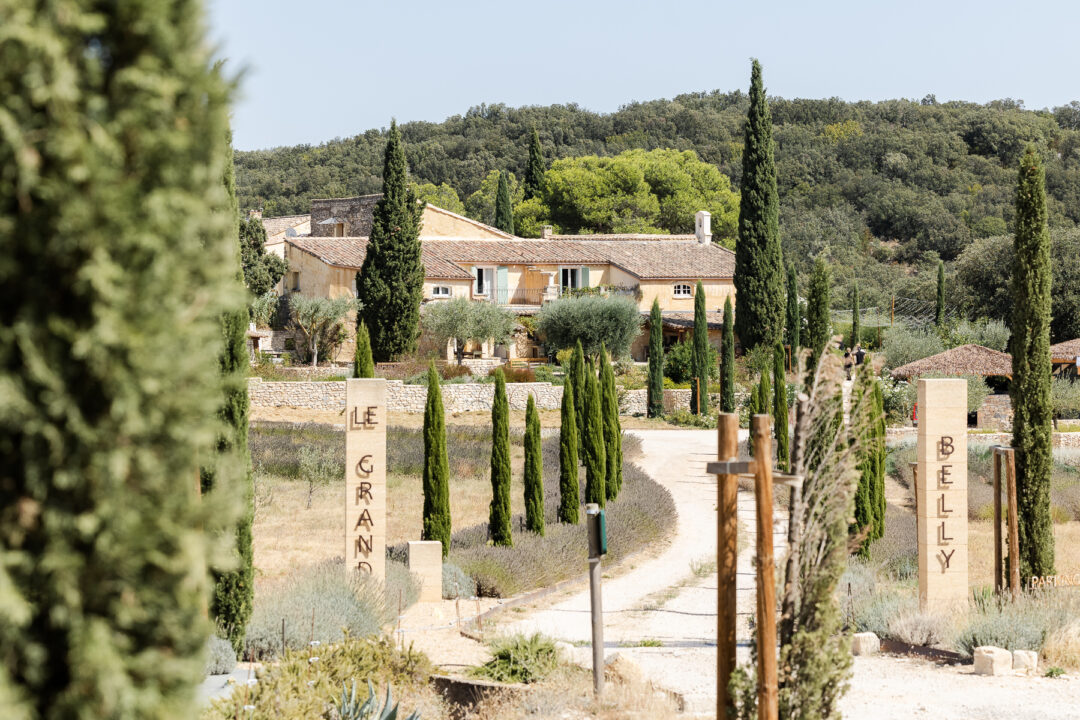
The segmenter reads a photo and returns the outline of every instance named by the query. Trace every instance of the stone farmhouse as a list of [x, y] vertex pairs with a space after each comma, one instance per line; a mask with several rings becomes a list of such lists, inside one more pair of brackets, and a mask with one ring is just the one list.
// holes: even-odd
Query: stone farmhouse
[[[654, 298], [658, 299], [664, 319], [665, 345], [675, 342], [692, 330], [695, 286], [699, 279], [703, 282], [711, 341], [719, 347], [723, 305], [727, 297], [734, 297], [734, 254], [711, 242], [709, 212], [697, 212], [694, 235], [559, 235], [546, 228], [540, 239], [518, 238], [487, 225], [429, 204], [424, 208], [420, 235], [425, 272], [424, 303], [434, 303], [461, 296], [477, 302], [495, 302], [522, 316], [534, 315], [542, 305], [582, 287], [633, 298], [647, 322], [631, 351], [634, 360], [646, 360], [648, 332], [647, 319]], [[313, 200], [310, 217], [265, 218], [270, 248], [270, 226], [278, 229], [279, 242], [290, 267], [279, 288], [280, 293], [300, 293], [330, 298], [357, 295], [355, 277], [364, 259], [374, 206], [380, 195]], [[512, 343], [495, 348], [488, 342], [465, 349], [473, 358], [541, 358], [542, 350], [522, 327]], [[342, 346], [337, 360], [352, 359], [352, 342]], [[299, 232], [310, 227], [310, 235]]]

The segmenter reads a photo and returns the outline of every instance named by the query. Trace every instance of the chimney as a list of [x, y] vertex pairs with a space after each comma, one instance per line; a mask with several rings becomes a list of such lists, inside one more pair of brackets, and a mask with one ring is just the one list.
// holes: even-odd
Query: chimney
[[711, 215], [708, 211], [702, 210], [695, 213], [695, 234], [699, 243], [703, 245], [711, 243]]
[[546, 225], [542, 227], [541, 235], [541, 239], [548, 239], [552, 236], [553, 232], [553, 226], [549, 225]]
[[248, 211], [248, 219], [262, 219], [262, 211], [253, 209]]

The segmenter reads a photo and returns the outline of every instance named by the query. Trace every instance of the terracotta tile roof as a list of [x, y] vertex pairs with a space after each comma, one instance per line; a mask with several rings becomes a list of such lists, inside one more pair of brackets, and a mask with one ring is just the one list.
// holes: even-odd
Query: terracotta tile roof
[[1055, 344], [1050, 347], [1050, 350], [1052, 359], [1060, 361], [1074, 361], [1080, 354], [1080, 338], [1075, 339]]
[[550, 235], [547, 239], [556, 240], [586, 241], [590, 240], [603, 241], [652, 240], [696, 240], [696, 234], [676, 234], [632, 233], [614, 234], [579, 234], [575, 235], [559, 234]]
[[905, 378], [932, 373], [952, 375], [1006, 376], [1012, 375], [1012, 360], [1009, 354], [978, 345], [967, 344], [906, 364], [891, 371], [894, 378]]
[[[285, 239], [288, 243], [321, 259], [329, 265], [360, 270], [366, 253], [368, 238], [344, 237], [295, 237]], [[422, 260], [425, 265], [425, 277], [439, 279], [472, 279], [471, 273], [430, 251], [425, 242], [422, 246]]]
[[272, 237], [281, 233], [285, 233], [288, 228], [292, 227], [296, 227], [310, 221], [310, 214], [304, 214], [302, 215], [295, 215], [266, 218], [262, 218], [262, 222], [267, 234], [268, 238]]
[[[691, 311], [665, 311], [661, 312], [663, 325], [672, 327], [693, 329], [694, 325], [694, 313]], [[710, 311], [706, 310], [706, 323], [709, 330], [722, 330], [723, 326], [723, 311]], [[651, 313], [642, 311], [642, 316], [647, 320]]]

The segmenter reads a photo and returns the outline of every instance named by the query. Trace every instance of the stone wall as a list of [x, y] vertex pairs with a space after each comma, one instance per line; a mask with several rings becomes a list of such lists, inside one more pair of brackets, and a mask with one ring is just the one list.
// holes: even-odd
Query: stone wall
[[1004, 394], [989, 395], [977, 411], [977, 427], [987, 429], [1011, 430], [1013, 415], [1010, 397]]

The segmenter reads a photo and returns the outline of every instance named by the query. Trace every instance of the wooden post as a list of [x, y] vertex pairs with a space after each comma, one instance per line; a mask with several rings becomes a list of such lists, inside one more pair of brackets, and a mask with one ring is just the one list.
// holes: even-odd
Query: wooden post
[[[732, 671], [736, 666], [736, 646], [737, 596], [736, 591], [737, 569], [737, 498], [738, 476], [731, 474], [717, 475], [718, 517], [717, 529], [718, 575], [717, 615], [718, 621], [717, 694], [717, 718], [728, 718], [728, 709], [734, 709], [734, 704], [728, 693], [728, 685]], [[718, 416], [718, 443], [717, 460], [724, 461], [737, 459], [738, 451], [738, 414], [721, 412]]]
[[912, 490], [914, 498], [915, 504], [916, 517], [918, 517], [918, 462], [910, 462], [909, 466], [912, 472], [913, 482]]
[[995, 594], [1001, 594], [1003, 581], [1002, 534], [1001, 528], [1002, 522], [1001, 489], [1001, 447], [995, 446], [993, 450], [993, 493], [994, 497], [993, 508], [994, 578], [994, 588]]
[[1015, 463], [1015, 451], [1012, 447], [1004, 449], [1006, 461], [1006, 471], [1009, 536], [1009, 588], [1014, 597], [1020, 594], [1020, 566], [1018, 532], [1018, 518], [1017, 495]]
[[754, 456], [757, 545], [757, 612], [758, 656], [758, 720], [778, 720], [778, 697], [776, 625], [776, 596], [773, 538], [772, 446], [770, 430], [770, 415], [758, 414], [751, 418], [751, 431], [754, 436]]

